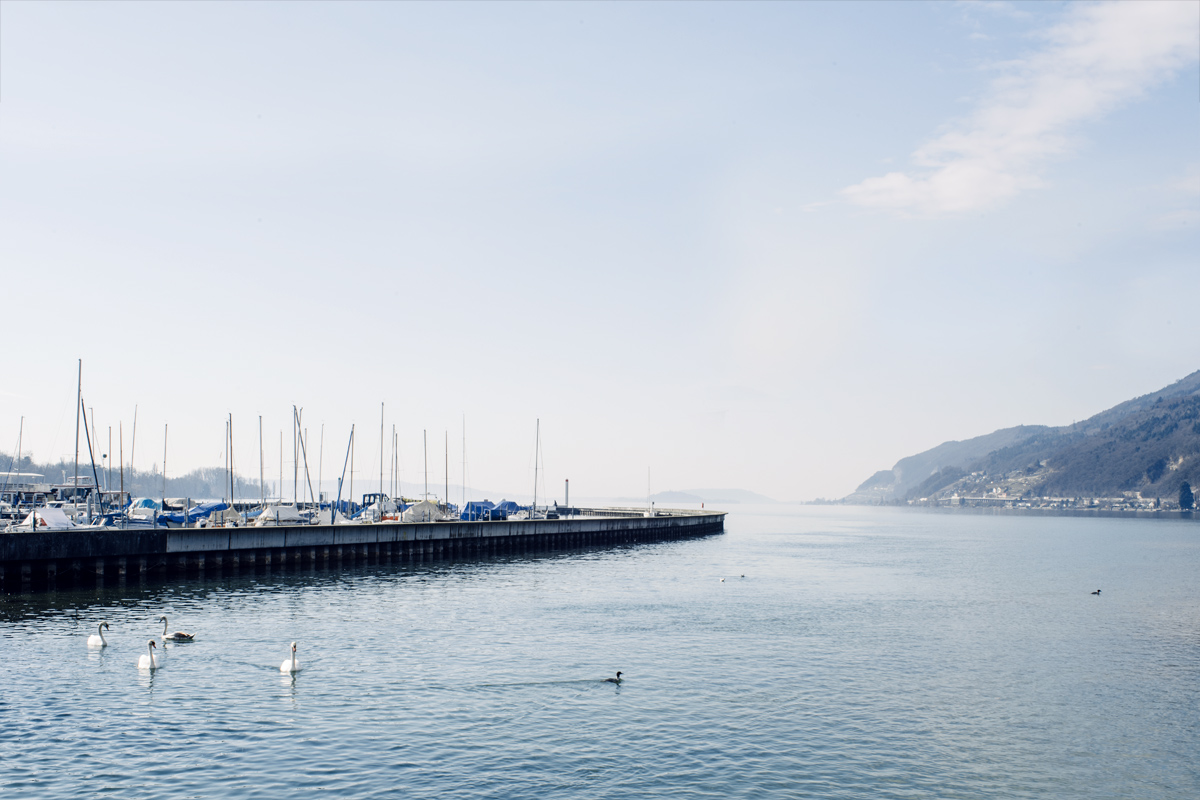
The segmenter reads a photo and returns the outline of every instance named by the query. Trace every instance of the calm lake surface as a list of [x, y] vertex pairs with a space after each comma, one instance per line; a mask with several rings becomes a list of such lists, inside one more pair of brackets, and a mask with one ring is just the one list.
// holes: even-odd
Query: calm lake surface
[[[723, 535], [698, 540], [482, 561], [246, 575], [188, 582], [0, 597], [0, 798], [238, 798], [329, 797], [662, 798], [1200, 798], [1200, 523], [940, 514], [903, 510], [735, 506]], [[162, 668], [152, 674], [135, 668], [163, 613], [198, 641], [167, 646]], [[109, 648], [89, 651], [85, 641], [103, 618], [110, 622]], [[293, 639], [304, 670], [293, 679], [278, 672]], [[601, 682], [618, 669], [626, 674], [622, 686]]]

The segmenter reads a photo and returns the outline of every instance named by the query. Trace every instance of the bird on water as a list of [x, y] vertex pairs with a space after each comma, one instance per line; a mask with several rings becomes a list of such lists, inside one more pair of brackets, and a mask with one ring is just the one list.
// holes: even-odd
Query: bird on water
[[102, 648], [107, 646], [107, 642], [102, 632], [110, 627], [107, 621], [101, 621], [98, 626], [98, 633], [90, 636], [87, 641], [88, 648]]
[[616, 678], [608, 678], [603, 681], [606, 682], [613, 683], [618, 685], [622, 683], [621, 675], [624, 674], [620, 671], [616, 671]]
[[194, 640], [194, 634], [178, 631], [168, 634], [168, 624], [166, 616], [161, 616], [159, 621], [163, 623], [164, 627], [162, 637], [164, 641], [185, 642], [189, 642]]
[[281, 664], [280, 669], [281, 673], [295, 673], [301, 670], [301, 666], [298, 661], [296, 656], [297, 648], [297, 644], [293, 641], [291, 644], [291, 655], [289, 659], [284, 660]]
[[155, 640], [149, 640], [148, 645], [148, 654], [144, 654], [139, 658], [138, 665], [139, 670], [145, 669], [154, 670], [159, 667], [158, 659], [155, 653], [156, 645]]
[[1098, 589], [1094, 591], [1089, 594], [1096, 595], [1098, 595], [1097, 596], [1101, 594], [1101, 591], [1102, 590]]

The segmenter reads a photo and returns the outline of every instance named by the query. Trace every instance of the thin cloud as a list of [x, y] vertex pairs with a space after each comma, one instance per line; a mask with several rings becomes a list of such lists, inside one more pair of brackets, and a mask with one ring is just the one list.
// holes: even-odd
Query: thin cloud
[[1002, 0], [960, 0], [958, 5], [971, 10], [981, 10], [1008, 17], [1019, 19], [1023, 19], [1031, 16], [1026, 12], [1017, 8], [1013, 3]]
[[1168, 194], [1174, 202], [1183, 206], [1158, 217], [1153, 226], [1160, 230], [1182, 230], [1200, 227], [1200, 206], [1197, 202], [1200, 198], [1200, 163], [1192, 163], [1185, 171], [1183, 177], [1171, 182], [1167, 187]]
[[1027, 58], [1007, 65], [1006, 74], [993, 83], [989, 97], [967, 119], [918, 149], [912, 156], [917, 169], [873, 177], [842, 190], [842, 196], [859, 205], [927, 216], [968, 212], [995, 206], [1043, 183], [1039, 173], [1047, 161], [1070, 150], [1072, 129], [1078, 124], [1102, 116], [1195, 61], [1200, 47], [1200, 7], [1196, 3], [1168, 2], [1118, 2], [1073, 6], [1063, 23], [1045, 32], [1046, 47]]

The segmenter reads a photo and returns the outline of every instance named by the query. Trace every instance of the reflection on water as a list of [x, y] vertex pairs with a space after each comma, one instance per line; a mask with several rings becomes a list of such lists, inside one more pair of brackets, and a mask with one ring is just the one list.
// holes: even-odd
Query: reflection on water
[[[475, 562], [359, 566], [340, 570], [206, 574], [176, 583], [114, 585], [0, 597], [0, 651], [6, 671], [0, 689], [0, 796], [74, 798], [85, 785], [121, 797], [275, 797], [324, 792], [334, 796], [605, 798], [698, 796], [1184, 798], [1197, 796], [1200, 612], [1193, 590], [1200, 554], [1195, 528], [1154, 522], [938, 516], [858, 509], [773, 509], [731, 515], [725, 537]], [[185, 621], [194, 643], [159, 642], [160, 670], [137, 670], [138, 658], [161, 633], [163, 615]], [[111, 623], [103, 650], [85, 646], [101, 618]], [[299, 642], [300, 674], [280, 673], [292, 641]], [[624, 683], [605, 683], [619, 669]]]

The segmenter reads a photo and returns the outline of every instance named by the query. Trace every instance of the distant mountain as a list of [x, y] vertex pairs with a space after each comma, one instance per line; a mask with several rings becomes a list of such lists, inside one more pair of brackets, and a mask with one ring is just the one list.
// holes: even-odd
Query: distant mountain
[[671, 503], [702, 503], [741, 504], [775, 504], [776, 500], [754, 492], [738, 489], [690, 489], [685, 491], [666, 491], [655, 494], [650, 497], [656, 504]]
[[899, 461], [889, 470], [880, 470], [865, 481], [845, 501], [855, 503], [885, 503], [958, 494], [964, 496], [1000, 492], [1018, 496], [1118, 496], [1139, 491], [1144, 497], [1174, 498], [1183, 481], [1200, 486], [1200, 370], [1163, 389], [1125, 402], [1069, 427], [1023, 426], [1005, 429], [964, 441], [951, 441]]

